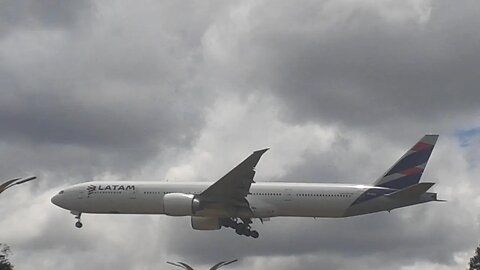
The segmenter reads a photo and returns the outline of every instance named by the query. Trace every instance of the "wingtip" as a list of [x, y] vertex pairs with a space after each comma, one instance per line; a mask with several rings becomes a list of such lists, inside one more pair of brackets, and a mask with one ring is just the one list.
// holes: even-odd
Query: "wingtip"
[[263, 153], [269, 150], [271, 148], [266, 148], [264, 149], [258, 150], [253, 153]]
[[420, 141], [420, 142], [429, 144], [434, 145], [435, 145], [439, 137], [439, 135], [437, 134], [426, 134]]

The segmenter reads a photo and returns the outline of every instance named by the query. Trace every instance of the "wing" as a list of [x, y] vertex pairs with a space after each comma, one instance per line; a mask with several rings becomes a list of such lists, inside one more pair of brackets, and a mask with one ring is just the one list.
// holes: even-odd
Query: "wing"
[[255, 167], [263, 154], [269, 149], [258, 150], [254, 152], [248, 157], [224, 176], [197, 196], [202, 202], [209, 203], [221, 204], [223, 208], [227, 209], [232, 208], [241, 208], [250, 210], [246, 197], [249, 193], [250, 185], [255, 182], [253, 180], [255, 173]]

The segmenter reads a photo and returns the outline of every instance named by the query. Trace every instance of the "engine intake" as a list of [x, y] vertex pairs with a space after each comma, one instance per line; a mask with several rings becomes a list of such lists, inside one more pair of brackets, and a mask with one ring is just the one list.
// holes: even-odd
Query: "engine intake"
[[200, 200], [196, 199], [194, 195], [190, 194], [178, 193], [170, 193], [165, 195], [163, 199], [163, 203], [164, 211], [166, 215], [175, 216], [189, 216], [193, 215], [200, 210]]

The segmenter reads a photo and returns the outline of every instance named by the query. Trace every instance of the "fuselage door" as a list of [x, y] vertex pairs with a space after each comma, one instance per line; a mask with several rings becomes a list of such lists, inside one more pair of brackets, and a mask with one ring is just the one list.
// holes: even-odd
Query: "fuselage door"
[[288, 188], [284, 190], [284, 201], [290, 202], [291, 200], [292, 202], [292, 189]]
[[80, 190], [77, 195], [78, 200], [79, 199], [83, 199], [85, 195], [85, 191], [84, 190]]
[[135, 189], [131, 190], [126, 191], [128, 192], [128, 195], [129, 199], [136, 199], [136, 193]]

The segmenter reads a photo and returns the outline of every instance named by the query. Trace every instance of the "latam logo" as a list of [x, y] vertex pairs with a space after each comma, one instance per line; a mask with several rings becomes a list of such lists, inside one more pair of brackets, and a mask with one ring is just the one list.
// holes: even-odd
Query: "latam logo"
[[96, 190], [96, 186], [94, 185], [91, 185], [87, 186], [87, 191], [88, 195], [90, 195]]
[[127, 191], [129, 190], [134, 191], [135, 189], [135, 185], [88, 185], [87, 188], [88, 195], [89, 195], [98, 190], [99, 191]]

